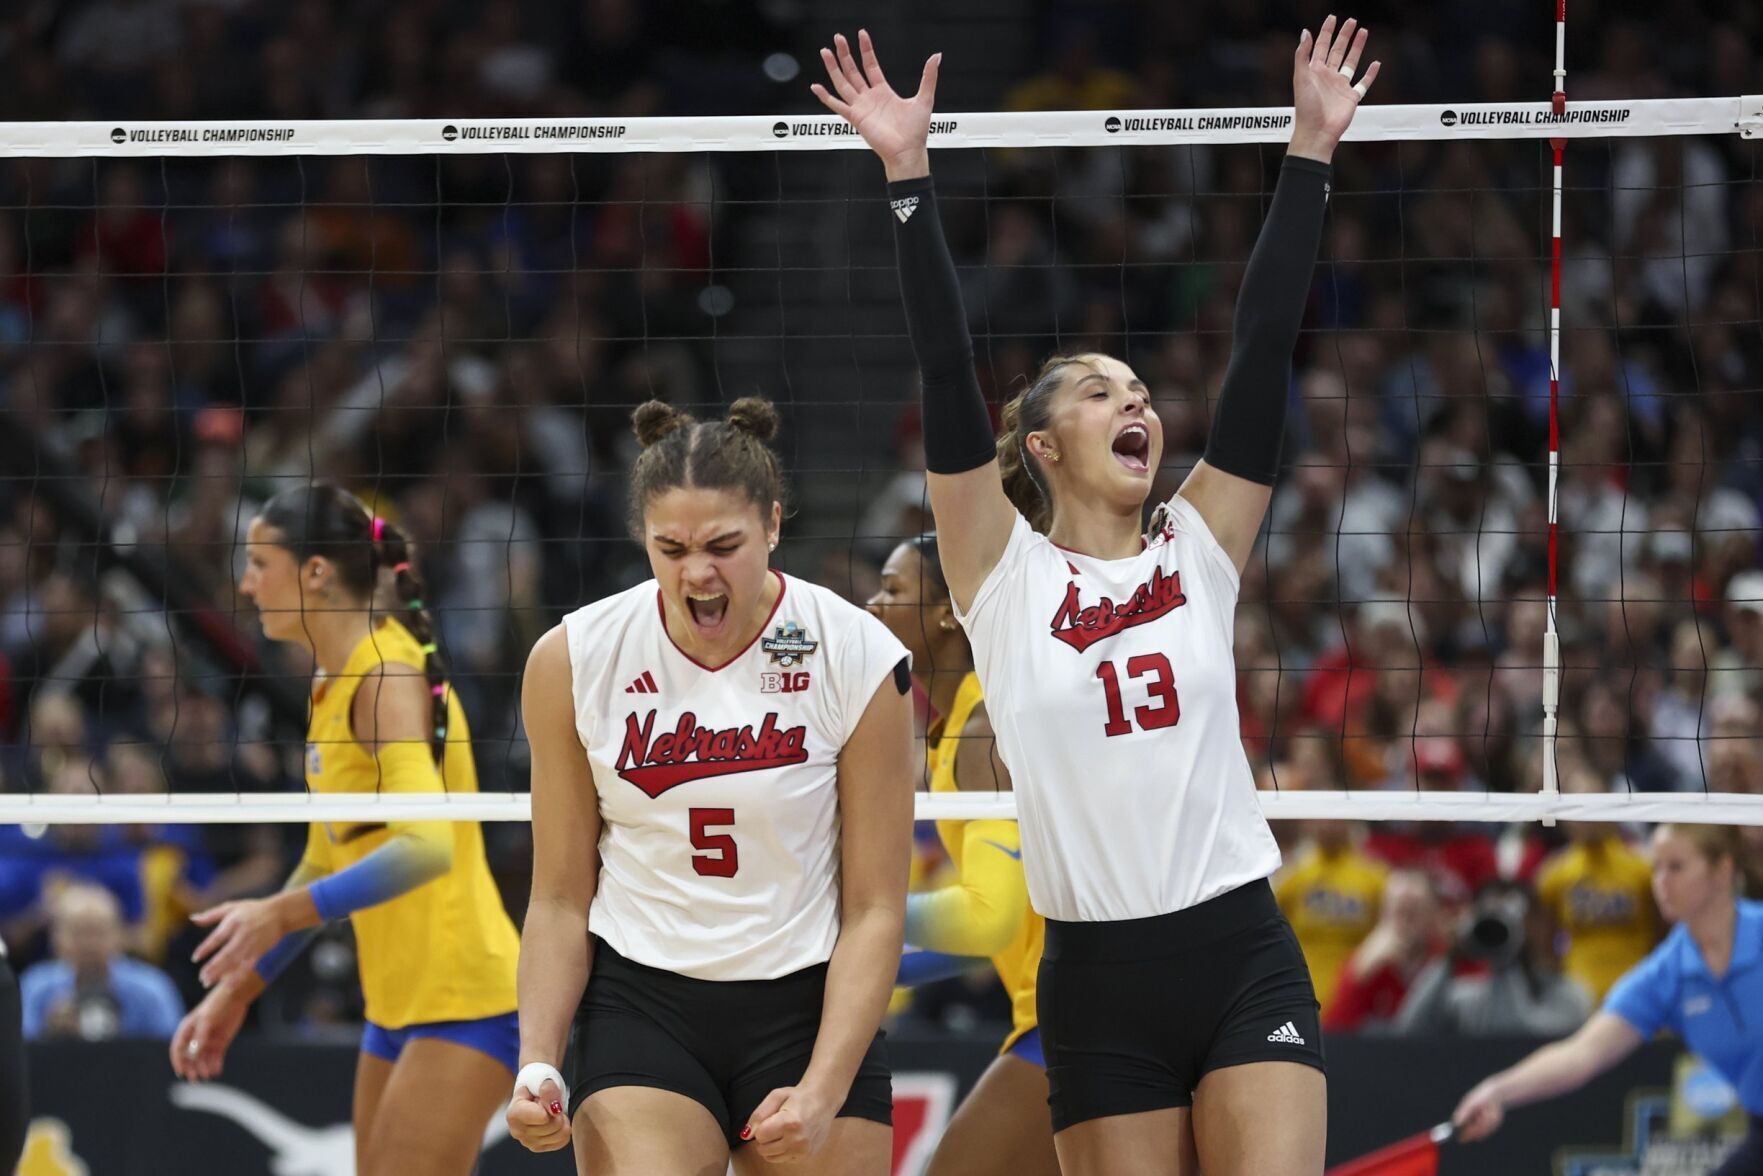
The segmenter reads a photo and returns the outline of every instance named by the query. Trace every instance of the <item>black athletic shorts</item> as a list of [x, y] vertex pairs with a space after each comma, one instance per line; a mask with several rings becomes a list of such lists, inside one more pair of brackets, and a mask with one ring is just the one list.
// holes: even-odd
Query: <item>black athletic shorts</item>
[[1318, 1006], [1301, 948], [1264, 879], [1182, 911], [1136, 920], [1078, 923], [1048, 920], [1037, 996], [1055, 1132], [1094, 1118], [1191, 1105], [1194, 1089], [1209, 1071], [1252, 1062], [1295, 1061], [1325, 1071]]
[[[827, 970], [824, 964], [771, 980], [711, 981], [691, 978], [630, 961], [595, 936], [591, 976], [572, 1027], [564, 1074], [570, 1086], [570, 1117], [587, 1097], [601, 1090], [624, 1086], [657, 1088], [685, 1095], [707, 1108], [720, 1125], [731, 1148], [742, 1144], [739, 1134], [758, 1105], [773, 1089], [797, 1084], [807, 1069], [819, 1028]], [[883, 1033], [878, 1030], [838, 1115], [892, 1124], [892, 1091]]]

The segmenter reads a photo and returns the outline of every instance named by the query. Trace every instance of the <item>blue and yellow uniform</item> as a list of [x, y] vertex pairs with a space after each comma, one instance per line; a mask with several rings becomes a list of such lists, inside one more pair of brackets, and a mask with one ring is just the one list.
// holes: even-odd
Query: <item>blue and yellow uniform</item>
[[[312, 900], [325, 920], [347, 914], [353, 923], [368, 1028], [362, 1049], [394, 1061], [409, 1036], [436, 1036], [470, 1045], [514, 1067], [518, 1053], [516, 978], [519, 939], [489, 872], [480, 825], [473, 822], [395, 821], [383, 823], [313, 822], [296, 880], [312, 879]], [[341, 673], [314, 686], [305, 780], [313, 793], [476, 792], [478, 788], [467, 720], [455, 694], [448, 688], [446, 737], [438, 772], [429, 743], [381, 744], [377, 756], [355, 738], [351, 718], [357, 691], [387, 663], [423, 667], [424, 652], [412, 634], [395, 620], [385, 620], [355, 648]], [[264, 959], [274, 969], [287, 961]]]
[[1274, 895], [1297, 937], [1308, 966], [1322, 1016], [1329, 1013], [1344, 964], [1377, 923], [1388, 868], [1352, 846], [1312, 846], [1274, 883]]
[[[906, 941], [921, 949], [954, 955], [989, 957], [1012, 1003], [1012, 1029], [1001, 1050], [1043, 1066], [1036, 1015], [1036, 979], [1043, 949], [1045, 922], [1029, 905], [1017, 824], [1008, 820], [938, 821], [937, 831], [959, 879], [954, 884], [909, 898]], [[983, 696], [977, 675], [969, 672], [962, 681], [940, 730], [928, 742], [931, 793], [957, 792], [956, 762], [964, 729]]]
[[1597, 840], [1567, 846], [1547, 860], [1537, 875], [1536, 887], [1541, 905], [1569, 937], [1563, 965], [1566, 975], [1581, 984], [1595, 1000], [1602, 1000], [1621, 976], [1647, 956], [1659, 939], [1659, 925], [1651, 890], [1651, 870], [1647, 860], [1613, 833]]

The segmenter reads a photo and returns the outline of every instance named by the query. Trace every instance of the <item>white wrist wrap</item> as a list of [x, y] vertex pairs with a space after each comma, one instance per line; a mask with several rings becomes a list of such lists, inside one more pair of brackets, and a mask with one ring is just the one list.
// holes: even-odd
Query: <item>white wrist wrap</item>
[[545, 1080], [549, 1079], [555, 1083], [561, 1093], [559, 1101], [567, 1108], [569, 1099], [569, 1088], [560, 1072], [552, 1065], [541, 1062], [531, 1062], [522, 1067], [516, 1077], [514, 1085], [516, 1090], [523, 1087], [536, 1099], [540, 1097], [540, 1090]]

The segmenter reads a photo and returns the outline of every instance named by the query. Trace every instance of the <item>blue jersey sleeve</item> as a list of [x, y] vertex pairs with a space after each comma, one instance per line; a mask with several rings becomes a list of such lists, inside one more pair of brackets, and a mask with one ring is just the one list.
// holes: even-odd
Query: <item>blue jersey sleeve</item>
[[1651, 1039], [1662, 1027], [1682, 1032], [1676, 1018], [1678, 980], [1675, 968], [1671, 965], [1673, 941], [1669, 939], [1617, 981], [1604, 1002], [1603, 1010], [1625, 1020], [1645, 1039]]

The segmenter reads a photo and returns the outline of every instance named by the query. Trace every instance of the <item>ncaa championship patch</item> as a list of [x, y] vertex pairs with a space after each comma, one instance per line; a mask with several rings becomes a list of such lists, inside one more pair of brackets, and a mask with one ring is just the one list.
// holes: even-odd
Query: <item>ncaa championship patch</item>
[[776, 628], [773, 635], [761, 639], [761, 649], [771, 656], [773, 664], [786, 667], [798, 664], [817, 650], [819, 642], [810, 639], [808, 632], [793, 621], [787, 621]]

